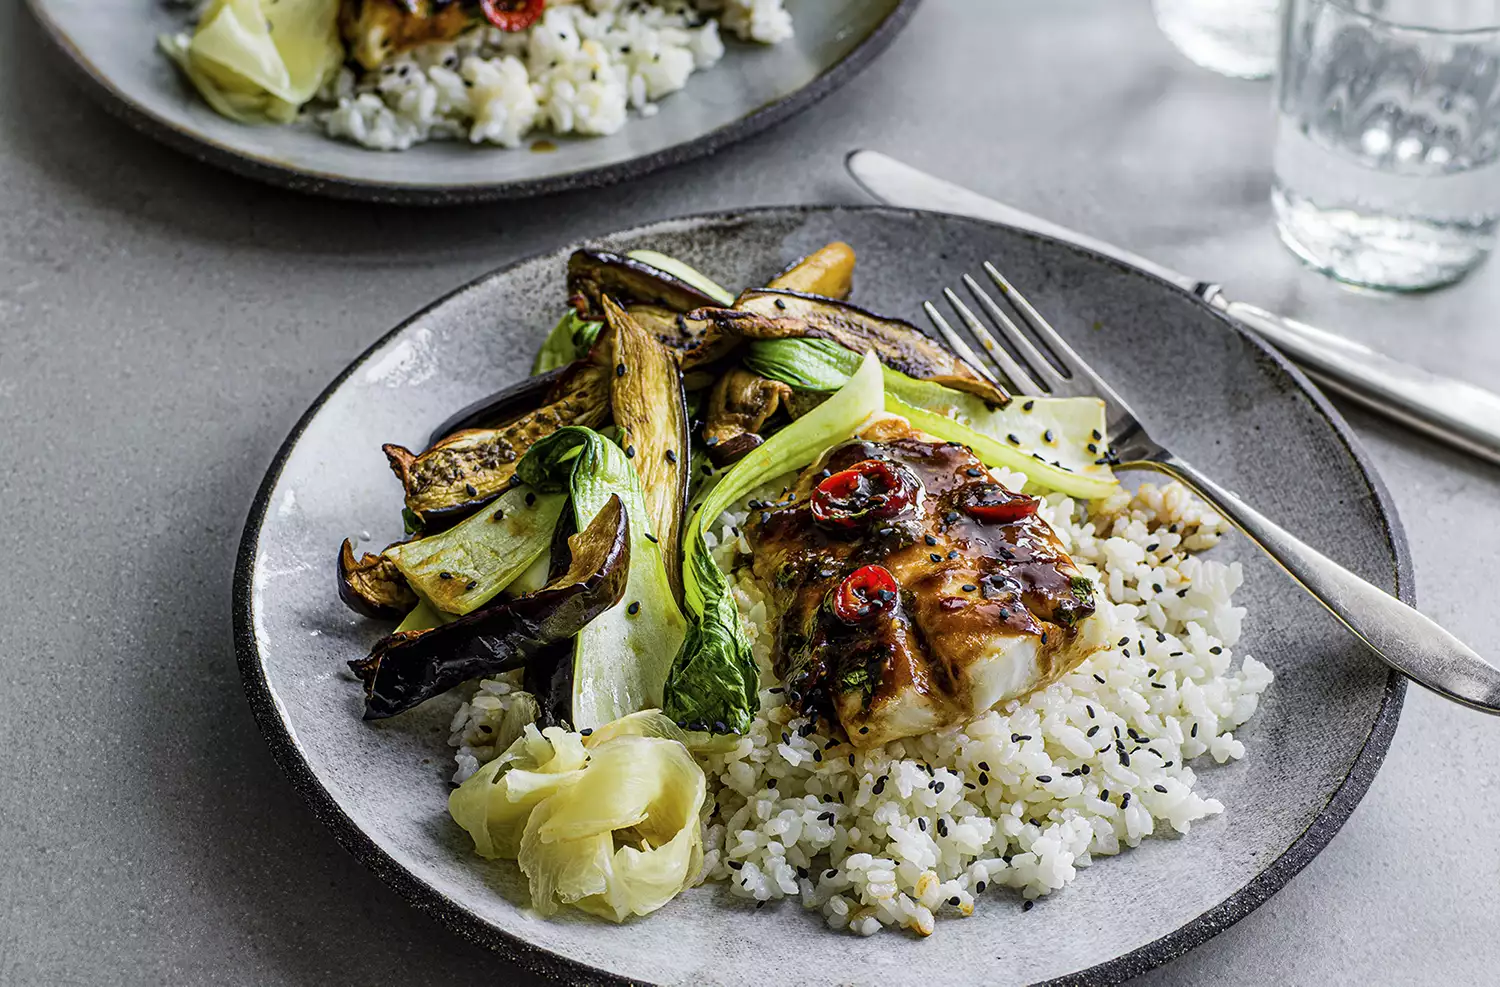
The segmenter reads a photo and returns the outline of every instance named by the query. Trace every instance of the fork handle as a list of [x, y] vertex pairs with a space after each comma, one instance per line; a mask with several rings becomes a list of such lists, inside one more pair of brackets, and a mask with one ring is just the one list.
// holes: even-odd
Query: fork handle
[[1192, 489], [1260, 547], [1386, 663], [1433, 692], [1487, 713], [1500, 713], [1500, 671], [1433, 620], [1361, 578], [1291, 534], [1188, 463], [1169, 455], [1140, 465], [1176, 478]]

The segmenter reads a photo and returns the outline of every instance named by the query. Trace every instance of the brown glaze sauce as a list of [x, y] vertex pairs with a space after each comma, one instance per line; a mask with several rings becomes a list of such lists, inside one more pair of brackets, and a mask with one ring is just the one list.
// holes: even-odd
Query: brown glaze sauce
[[[999, 485], [979, 460], [964, 446], [916, 438], [902, 423], [886, 421], [861, 438], [836, 447], [802, 474], [784, 502], [753, 513], [747, 525], [756, 575], [771, 589], [773, 609], [781, 616], [775, 651], [776, 670], [794, 707], [839, 722], [835, 707], [849, 708], [849, 693], [861, 693], [865, 713], [906, 691], [962, 706], [962, 668], [998, 633], [1038, 636], [1042, 661], [1051, 662], [1073, 637], [1077, 623], [1093, 612], [1092, 589], [1067, 556], [1050, 527], [1035, 514], [1003, 525], [978, 520], [960, 507], [976, 485]], [[896, 517], [842, 530], [817, 522], [810, 506], [811, 491], [827, 476], [869, 459], [889, 459], [912, 470], [924, 488], [918, 502]], [[836, 618], [826, 601], [847, 574], [869, 563], [885, 566], [899, 585], [899, 605], [852, 627]]]

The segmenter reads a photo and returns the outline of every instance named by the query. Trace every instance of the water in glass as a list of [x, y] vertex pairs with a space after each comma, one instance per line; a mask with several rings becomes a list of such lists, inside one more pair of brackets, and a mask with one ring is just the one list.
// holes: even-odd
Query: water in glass
[[1484, 258], [1493, 247], [1500, 208], [1500, 28], [1500, 0], [1287, 0], [1281, 69], [1278, 80], [1275, 179], [1272, 198], [1282, 239], [1303, 259], [1338, 278], [1358, 284], [1403, 290], [1430, 288], [1460, 278]]
[[1186, 55], [1200, 65], [1225, 75], [1244, 78], [1264, 78], [1271, 74], [1276, 64], [1279, 0], [1152, 0], [1159, 29]]

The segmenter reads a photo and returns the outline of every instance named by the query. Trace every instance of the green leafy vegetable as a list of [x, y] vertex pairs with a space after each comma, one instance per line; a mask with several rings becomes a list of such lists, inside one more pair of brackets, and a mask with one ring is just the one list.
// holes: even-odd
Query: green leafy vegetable
[[619, 447], [589, 428], [569, 425], [536, 443], [517, 465], [517, 475], [543, 493], [570, 491], [576, 524], [582, 530], [614, 494], [620, 495], [630, 522], [631, 564], [625, 592], [618, 604], [589, 623], [575, 638], [572, 712], [574, 728], [593, 728], [646, 708], [661, 708], [666, 675], [684, 637], [686, 622], [674, 599], [636, 471]]
[[570, 308], [552, 329], [538, 352], [531, 369], [531, 376], [539, 375], [569, 364], [585, 356], [596, 340], [603, 326], [602, 322], [585, 320]]
[[701, 291], [726, 307], [732, 305], [736, 299], [734, 295], [705, 275], [688, 265], [668, 255], [653, 250], [634, 250], [627, 253], [629, 258], [651, 266]]
[[550, 547], [557, 523], [567, 499], [563, 493], [541, 494], [520, 486], [511, 488], [472, 517], [442, 533], [392, 546], [385, 553], [420, 596], [445, 612], [462, 615], [473, 611], [502, 591]]
[[757, 706], [758, 670], [738, 622], [738, 613], [725, 576], [712, 557], [703, 537], [706, 528], [716, 523], [720, 515], [760, 485], [781, 474], [807, 466], [832, 444], [851, 436], [866, 419], [884, 409], [879, 361], [870, 354], [836, 395], [780, 431], [739, 461], [696, 505], [684, 534], [684, 594], [689, 613], [689, 630], [666, 683], [664, 711], [669, 718], [721, 733], [747, 730]]
[[[1119, 486], [1105, 459], [1104, 404], [1095, 398], [1019, 398], [1002, 408], [993, 408], [976, 396], [908, 376], [883, 367], [887, 411], [904, 416], [917, 428], [936, 437], [968, 445], [986, 465], [1022, 472], [1035, 485], [1089, 500], [1107, 496]], [[835, 343], [815, 337], [753, 341], [745, 351], [745, 364], [759, 374], [803, 390], [828, 391], [841, 387], [858, 366], [859, 356]]]

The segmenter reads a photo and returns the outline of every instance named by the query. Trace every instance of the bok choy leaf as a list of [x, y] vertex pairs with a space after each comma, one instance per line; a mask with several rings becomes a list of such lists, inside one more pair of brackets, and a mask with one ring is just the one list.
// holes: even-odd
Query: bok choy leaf
[[[913, 426], [938, 438], [968, 445], [986, 465], [1025, 473], [1030, 483], [1076, 497], [1095, 500], [1113, 493], [1119, 484], [1106, 461], [1107, 448], [1103, 402], [1093, 398], [1017, 398], [1004, 407], [994, 408], [976, 396], [883, 368], [887, 411], [908, 418]], [[832, 391], [843, 385], [859, 364], [859, 355], [831, 341], [812, 337], [754, 341], [745, 350], [744, 363], [756, 373], [806, 391]]]
[[561, 318], [551, 331], [538, 352], [531, 369], [531, 375], [536, 376], [567, 365], [586, 356], [596, 340], [603, 326], [602, 322], [584, 320], [571, 307]]
[[763, 483], [779, 475], [806, 467], [830, 446], [853, 435], [865, 420], [883, 410], [884, 396], [878, 359], [869, 354], [839, 391], [822, 404], [783, 429], [741, 459], [694, 508], [684, 534], [684, 595], [689, 614], [689, 630], [666, 683], [664, 713], [675, 721], [719, 733], [745, 731], [757, 708], [758, 672], [750, 647], [740, 628], [737, 609], [724, 574], [713, 559], [703, 534], [723, 513]]
[[570, 492], [576, 524], [582, 530], [613, 495], [619, 494], [630, 522], [631, 562], [626, 589], [618, 604], [587, 624], [575, 639], [572, 711], [574, 729], [590, 729], [646, 708], [661, 708], [665, 679], [686, 632], [686, 622], [674, 599], [637, 473], [620, 448], [590, 428], [569, 425], [536, 443], [517, 465], [517, 475], [543, 493]]

